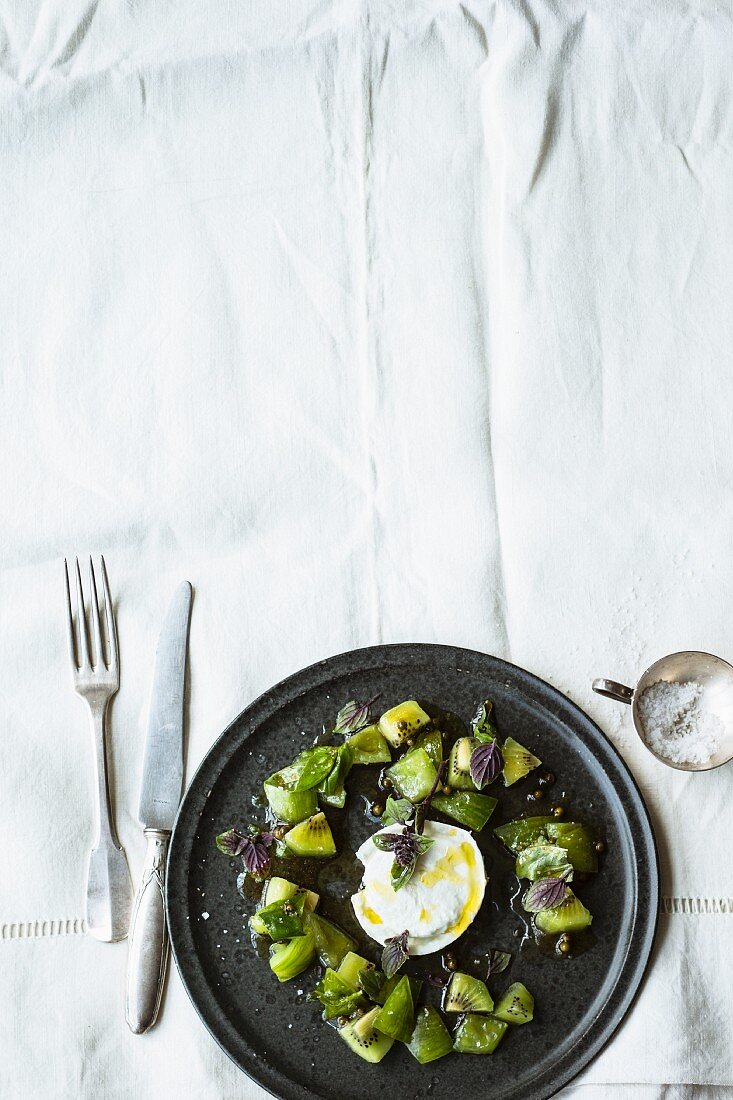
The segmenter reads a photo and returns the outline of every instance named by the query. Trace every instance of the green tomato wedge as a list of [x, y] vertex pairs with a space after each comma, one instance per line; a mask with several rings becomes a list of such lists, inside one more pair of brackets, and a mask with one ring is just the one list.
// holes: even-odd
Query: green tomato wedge
[[374, 1026], [377, 1031], [406, 1043], [410, 1042], [415, 1024], [415, 1007], [408, 976], [401, 977], [374, 1020]]
[[352, 747], [353, 765], [365, 765], [391, 762], [391, 754], [389, 746], [377, 723], [366, 727], [349, 737], [345, 743]]
[[468, 828], [479, 832], [483, 829], [497, 805], [497, 799], [474, 791], [455, 791], [450, 795], [434, 795], [430, 807], [451, 818]]
[[442, 1057], [451, 1052], [453, 1045], [452, 1039], [437, 1009], [431, 1005], [425, 1005], [417, 1009], [415, 1024], [408, 1046], [410, 1052], [420, 1064], [426, 1064]]
[[345, 956], [356, 947], [355, 941], [333, 923], [317, 914], [310, 912], [305, 912], [303, 918], [305, 930], [312, 936], [318, 956], [324, 966], [337, 970]]
[[307, 899], [306, 893], [289, 898], [274, 902], [257, 911], [249, 920], [249, 924], [252, 930], [258, 934], [268, 936], [274, 941], [284, 941], [303, 934], [304, 930], [302, 916]]
[[400, 794], [415, 804], [423, 800], [432, 789], [437, 777], [436, 769], [430, 757], [424, 748], [415, 748], [408, 752], [387, 770], [387, 774]]
[[525, 878], [533, 881], [548, 877], [557, 877], [570, 867], [567, 850], [556, 845], [546, 844], [535, 844], [522, 849], [519, 853], [516, 860], [516, 873], [519, 878]]
[[287, 941], [273, 944], [270, 950], [270, 967], [280, 982], [284, 982], [290, 980], [299, 974], [312, 964], [316, 957], [315, 946], [312, 936], [305, 934]]
[[273, 814], [278, 820], [291, 824], [296, 824], [315, 813], [317, 809], [317, 795], [314, 789], [301, 792], [293, 792], [286, 787], [281, 773], [275, 773], [264, 782], [264, 792]]

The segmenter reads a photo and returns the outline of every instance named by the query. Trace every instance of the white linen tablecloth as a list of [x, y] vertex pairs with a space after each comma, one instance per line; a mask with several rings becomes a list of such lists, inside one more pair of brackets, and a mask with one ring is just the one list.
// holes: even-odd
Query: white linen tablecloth
[[128, 1033], [121, 1008], [126, 945], [101, 945], [83, 934], [83, 876], [94, 829], [91, 751], [82, 705], [71, 692], [64, 641], [61, 560], [65, 554], [105, 552], [117, 603], [123, 681], [112, 711], [112, 765], [119, 831], [137, 880], [144, 842], [135, 819], [152, 658], [163, 612], [178, 580], [194, 583], [189, 775], [227, 722], [260, 690], [309, 662], [358, 645], [412, 639], [460, 644], [499, 654], [546, 678], [590, 711], [622, 751], [647, 796], [660, 840], [665, 898], [653, 968], [633, 1011], [610, 1046], [564, 1095], [582, 1100], [713, 1100], [733, 1091], [731, 770], [689, 777], [658, 765], [635, 740], [628, 712], [590, 694], [593, 675], [632, 680], [652, 659], [680, 647], [731, 654], [733, 503], [733, 264], [733, 8], [710, 0], [420, 0], [291, 0], [281, 3], [0, 0], [0, 463], [0, 831], [0, 1095], [8, 1100], [253, 1099], [265, 1095], [215, 1047], [172, 973], [159, 1027], [142, 1039]]

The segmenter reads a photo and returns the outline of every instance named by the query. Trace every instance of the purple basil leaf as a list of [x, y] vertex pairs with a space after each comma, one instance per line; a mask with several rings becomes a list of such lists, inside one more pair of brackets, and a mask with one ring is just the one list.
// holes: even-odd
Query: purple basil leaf
[[242, 852], [243, 859], [246, 870], [253, 875], [258, 875], [264, 873], [270, 862], [270, 856], [267, 848], [260, 839], [253, 839], [247, 838], [245, 841], [245, 846]]
[[502, 770], [503, 764], [501, 752], [496, 741], [479, 744], [473, 751], [470, 760], [470, 769], [471, 777], [477, 788], [482, 789], [496, 778]]
[[227, 855], [232, 856], [236, 856], [242, 854], [244, 850], [244, 845], [248, 842], [248, 838], [244, 836], [234, 829], [230, 829], [216, 836], [215, 841], [218, 850]]
[[539, 880], [532, 885], [525, 895], [523, 905], [526, 911], [534, 913], [557, 908], [565, 899], [568, 888], [565, 874], [558, 877], [552, 877]]
[[357, 732], [369, 724], [369, 716], [371, 706], [377, 696], [365, 703], [360, 703], [354, 700], [347, 702], [338, 713], [333, 732], [339, 734], [350, 735]]
[[511, 954], [493, 948], [490, 953], [487, 974], [487, 980], [491, 975], [500, 973], [506, 970], [510, 963], [512, 958]]
[[382, 970], [387, 978], [391, 978], [402, 966], [406, 962], [409, 955], [408, 947], [409, 931], [405, 930], [401, 935], [386, 939], [382, 956]]

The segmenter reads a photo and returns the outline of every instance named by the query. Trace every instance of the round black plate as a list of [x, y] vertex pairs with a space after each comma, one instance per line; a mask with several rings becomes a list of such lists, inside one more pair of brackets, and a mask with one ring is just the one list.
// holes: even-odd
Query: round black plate
[[[437, 1099], [543, 1100], [564, 1085], [596, 1055], [612, 1035], [632, 1002], [650, 956], [659, 905], [658, 865], [653, 834], [642, 798], [625, 764], [597, 726], [560, 692], [523, 670], [486, 654], [438, 645], [406, 644], [374, 647], [343, 654], [313, 665], [272, 688], [244, 710], [210, 750], [184, 796], [171, 842], [167, 881], [168, 918], [173, 952], [186, 989], [207, 1028], [229, 1056], [254, 1079], [282, 1100], [372, 1100], [379, 1095]], [[399, 1042], [377, 1067], [357, 1059], [304, 995], [315, 982], [314, 971], [281, 986], [250, 944], [246, 923], [253, 906], [242, 901], [236, 890], [236, 864], [216, 851], [213, 837], [230, 826], [248, 822], [264, 778], [296, 755], [348, 699], [366, 699], [378, 693], [384, 709], [408, 697], [430, 701], [468, 721], [483, 698], [494, 699], [500, 730], [528, 745], [558, 777], [553, 797], [565, 793], [572, 813], [597, 825], [608, 844], [600, 873], [576, 888], [594, 914], [594, 944], [572, 960], [546, 957], [532, 943], [519, 952], [521, 919], [509, 903], [518, 888], [510, 859], [491, 838], [491, 827], [529, 808], [526, 795], [537, 786], [529, 779], [500, 794], [500, 804], [481, 838], [490, 880], [489, 898], [471, 929], [454, 946], [462, 966], [493, 946], [514, 951], [512, 969], [493, 981], [499, 991], [511, 980], [523, 980], [536, 996], [535, 1022], [511, 1031], [493, 1056], [452, 1055], [422, 1067]], [[345, 924], [337, 903], [358, 885], [361, 865], [344, 857], [323, 865], [320, 908]], [[355, 846], [376, 827], [365, 818], [363, 799], [354, 796], [334, 828], [340, 851]], [[359, 950], [378, 960], [380, 950], [360, 933]], [[377, 768], [357, 771], [374, 787]]]

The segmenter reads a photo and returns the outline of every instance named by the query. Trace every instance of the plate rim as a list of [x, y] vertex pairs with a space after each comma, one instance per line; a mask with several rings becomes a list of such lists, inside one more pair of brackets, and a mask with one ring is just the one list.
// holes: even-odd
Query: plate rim
[[[256, 1065], [246, 1066], [226, 1045], [195, 996], [188, 979], [189, 961], [182, 958], [183, 953], [198, 958], [187, 906], [171, 904], [172, 887], [183, 888], [189, 862], [178, 859], [178, 848], [186, 843], [184, 836], [190, 804], [211, 761], [232, 729], [237, 726], [248, 712], [257, 710], [285, 691], [291, 700], [301, 693], [295, 690], [299, 681], [311, 680], [321, 670], [335, 674], [344, 672], [343, 663], [358, 662], [358, 668], [388, 654], [408, 662], [418, 652], [457, 659], [490, 659], [506, 674], [517, 674], [531, 681], [540, 692], [555, 698], [564, 710], [575, 712], [575, 717], [594, 731], [626, 779], [643, 833], [639, 836], [631, 834], [634, 854], [644, 853], [645, 886], [649, 899], [646, 913], [640, 898], [640, 879], [637, 875], [635, 928], [618, 979], [595, 1019], [578, 1040], [586, 1045], [577, 1062], [556, 1071], [554, 1066], [530, 1083], [525, 1100], [548, 1100], [585, 1070], [612, 1040], [631, 1010], [647, 978], [659, 926], [661, 891], [659, 851], [651, 817], [641, 789], [626, 761], [602, 728], [572, 699], [548, 681], [520, 666], [485, 651], [441, 643], [419, 642], [395, 642], [354, 648], [320, 659], [289, 674], [261, 692], [237, 714], [205, 752], [181, 799], [170, 841], [166, 866], [165, 905], [170, 945], [176, 968], [188, 997], [206, 1029], [226, 1056], [264, 1091], [282, 1100], [284, 1095], [256, 1073]], [[321, 1095], [282, 1073], [271, 1061], [268, 1065], [305, 1099], [317, 1100]], [[188, 857], [197, 830], [188, 821]], [[594, 1036], [593, 1031], [611, 1004], [611, 1013]], [[628, 958], [633, 945], [637, 956], [627, 972]], [[212, 1000], [216, 1000], [209, 984], [204, 982]], [[241, 745], [252, 734], [252, 730], [239, 740]], [[247, 1042], [230, 1024], [240, 1042]], [[620, 806], [624, 817], [628, 818], [627, 808]], [[229, 757], [236, 752], [240, 745], [232, 747]], [[275, 711], [287, 700], [281, 697]], [[202, 814], [196, 812], [196, 824]], [[552, 1081], [543, 1081], [552, 1073]], [[563, 1057], [570, 1060], [570, 1052]]]

